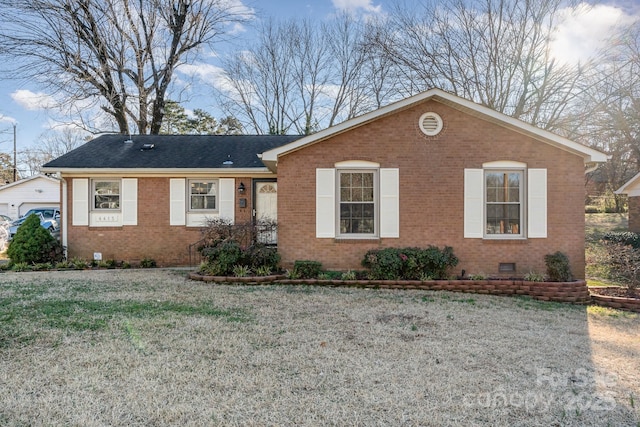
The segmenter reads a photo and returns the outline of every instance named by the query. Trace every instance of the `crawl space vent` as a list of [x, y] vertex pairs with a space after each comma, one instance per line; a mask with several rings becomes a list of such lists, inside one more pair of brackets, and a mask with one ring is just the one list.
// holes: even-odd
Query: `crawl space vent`
[[443, 127], [443, 122], [440, 116], [436, 113], [432, 112], [429, 112], [422, 115], [419, 120], [419, 125], [420, 129], [425, 135], [430, 136], [435, 136], [440, 133]]

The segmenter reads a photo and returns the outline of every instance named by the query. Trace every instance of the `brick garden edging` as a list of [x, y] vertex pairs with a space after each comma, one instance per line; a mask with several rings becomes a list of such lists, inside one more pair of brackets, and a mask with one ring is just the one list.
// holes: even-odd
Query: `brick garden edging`
[[[618, 309], [622, 309], [640, 313], [640, 299], [635, 298], [631, 298], [608, 296], [605, 295], [591, 294], [591, 300], [596, 304], [600, 306]], [[605, 289], [602, 287], [591, 287], [590, 290], [597, 292], [598, 289]]]
[[189, 273], [189, 279], [219, 283], [267, 284], [276, 282], [282, 284], [302, 284], [324, 286], [340, 286], [391, 289], [443, 290], [457, 292], [498, 295], [526, 295], [538, 300], [586, 304], [591, 302], [591, 297], [587, 286], [584, 280], [568, 282], [536, 282], [520, 280], [434, 280], [430, 281], [392, 280], [331, 280], [309, 279], [288, 279], [284, 276], [242, 277], [204, 276], [197, 273]]

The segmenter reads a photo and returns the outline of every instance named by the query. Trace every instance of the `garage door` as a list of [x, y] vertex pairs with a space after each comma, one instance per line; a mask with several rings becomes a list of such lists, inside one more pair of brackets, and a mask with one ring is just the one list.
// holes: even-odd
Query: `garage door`
[[8, 207], [9, 209], [8, 203], [0, 203], [0, 215], [8, 215]]

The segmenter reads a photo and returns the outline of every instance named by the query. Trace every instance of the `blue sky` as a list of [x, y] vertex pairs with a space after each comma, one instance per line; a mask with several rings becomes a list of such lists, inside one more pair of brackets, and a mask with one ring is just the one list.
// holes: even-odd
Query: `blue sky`
[[[11, 153], [13, 144], [12, 123], [17, 121], [18, 151], [35, 146], [43, 133], [52, 127], [64, 125], [60, 122], [72, 122], [76, 118], [67, 116], [54, 109], [47, 109], [56, 103], [44, 90], [33, 83], [20, 83], [4, 79], [0, 84], [0, 152]], [[579, 16], [568, 16], [565, 23], [560, 27], [554, 48], [559, 56], [572, 60], [584, 59], [600, 43], [614, 24], [640, 17], [640, 12], [637, 1], [624, 0], [613, 3], [612, 1], [596, 2]], [[249, 7], [255, 16], [254, 22], [269, 17], [285, 18], [290, 17], [310, 18], [316, 20], [330, 19], [331, 15], [339, 11], [349, 11], [355, 14], [384, 15], [389, 9], [392, 0], [270, 0], [264, 1], [228, 0]], [[216, 85], [219, 80], [221, 70], [217, 67], [215, 53], [202, 56], [197, 63], [178, 69], [176, 84], [180, 90], [180, 85], [190, 81], [190, 89], [184, 92], [186, 101], [183, 105], [188, 109], [201, 108], [217, 116], [223, 114], [215, 108], [210, 85]], [[251, 33], [250, 27], [236, 29], [239, 37], [235, 43], [238, 48], [247, 43], [246, 39]], [[178, 99], [170, 94], [170, 99]]]

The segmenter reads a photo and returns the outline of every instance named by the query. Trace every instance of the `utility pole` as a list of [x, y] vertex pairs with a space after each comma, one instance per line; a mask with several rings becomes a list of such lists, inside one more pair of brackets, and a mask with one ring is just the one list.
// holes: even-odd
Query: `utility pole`
[[17, 171], [16, 150], [16, 128], [17, 124], [14, 120], [13, 125], [13, 182], [16, 182], [17, 178]]

